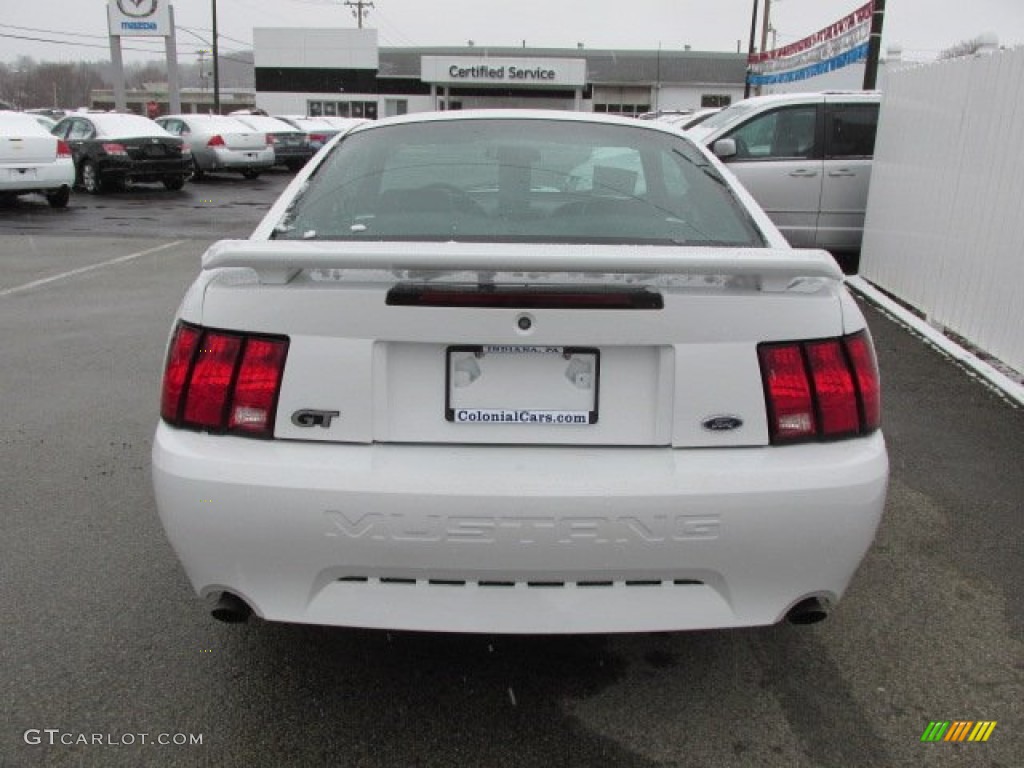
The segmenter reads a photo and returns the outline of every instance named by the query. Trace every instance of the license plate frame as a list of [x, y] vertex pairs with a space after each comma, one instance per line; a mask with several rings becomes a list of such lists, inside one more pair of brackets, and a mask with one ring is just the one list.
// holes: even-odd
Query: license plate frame
[[[457, 424], [514, 424], [552, 426], [590, 426], [598, 423], [600, 398], [600, 350], [596, 347], [506, 344], [502, 345], [448, 345], [445, 352], [445, 420]], [[559, 377], [564, 376], [568, 384], [559, 395], [551, 394], [550, 402], [525, 405], [521, 402], [511, 402], [507, 405], [465, 403], [466, 397], [455, 397], [454, 393], [472, 373], [456, 369], [456, 365], [465, 368], [468, 357], [473, 357], [478, 378], [483, 375], [481, 368], [490, 357], [491, 368], [509, 370], [516, 360], [526, 361], [533, 371], [519, 373], [533, 378], [536, 385], [543, 384], [542, 378], [561, 383]], [[583, 407], [568, 400], [587, 400], [587, 395], [571, 391], [573, 388], [590, 393], [589, 400]], [[524, 396], [543, 399], [546, 393], [531, 391]], [[565, 368], [560, 372], [556, 360], [563, 361]]]

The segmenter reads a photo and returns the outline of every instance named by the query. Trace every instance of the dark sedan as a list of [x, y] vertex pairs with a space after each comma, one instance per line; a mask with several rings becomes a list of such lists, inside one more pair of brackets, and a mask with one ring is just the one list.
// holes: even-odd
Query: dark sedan
[[316, 152], [310, 141], [309, 133], [274, 117], [233, 111], [230, 116], [236, 118], [257, 131], [265, 133], [274, 144], [275, 165], [283, 165], [292, 171], [298, 171]]
[[114, 113], [75, 113], [64, 118], [53, 128], [52, 133], [65, 140], [71, 149], [76, 171], [76, 182], [89, 193], [96, 194], [123, 187], [131, 182], [161, 182], [170, 191], [180, 190], [192, 171], [191, 152], [181, 139], [172, 135], [151, 120], [137, 115]]

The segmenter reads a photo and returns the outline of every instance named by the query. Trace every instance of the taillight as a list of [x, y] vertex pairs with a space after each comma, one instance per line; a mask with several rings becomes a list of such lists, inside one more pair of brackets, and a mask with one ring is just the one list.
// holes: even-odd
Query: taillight
[[61, 139], [58, 139], [57, 144], [57, 158], [68, 158], [72, 157], [71, 149], [65, 140]]
[[862, 417], [865, 431], [871, 431], [879, 428], [881, 421], [881, 404], [880, 379], [874, 350], [869, 336], [864, 331], [845, 338], [846, 348], [854, 370], [854, 375], [862, 408]]
[[820, 414], [820, 426], [823, 434], [830, 437], [837, 437], [859, 433], [860, 427], [856, 391], [852, 375], [841, 342], [837, 339], [826, 341], [810, 343], [805, 346]]
[[324, 134], [314, 134], [309, 134], [309, 141], [312, 143], [319, 143], [321, 144], [326, 143], [329, 137]]
[[259, 437], [271, 437], [288, 344], [287, 338], [207, 330], [181, 323], [172, 338], [165, 371], [161, 403], [161, 417], [173, 426], [214, 432], [223, 432]]
[[106, 154], [114, 156], [125, 156], [128, 154], [124, 145], [117, 143], [102, 143], [102, 149]]
[[247, 342], [239, 369], [229, 413], [228, 430], [258, 433], [266, 428], [268, 420], [275, 410], [287, 346], [282, 341], [251, 338]]
[[210, 333], [204, 333], [198, 348], [198, 353], [194, 360], [185, 401], [183, 421], [185, 425], [206, 429], [217, 429], [223, 427], [232, 381], [242, 345], [241, 337]]
[[200, 333], [196, 328], [181, 324], [174, 331], [167, 358], [163, 381], [161, 403], [161, 417], [171, 423], [177, 423], [180, 419], [180, 409], [190, 368]]
[[817, 427], [809, 380], [800, 345], [794, 344], [764, 346], [759, 347], [762, 374], [768, 401], [770, 432], [774, 443], [811, 438], [816, 434]]
[[265, 138], [265, 142], [267, 146], [271, 146], [277, 143], [277, 139], [274, 135], [270, 134], [266, 134]]
[[767, 404], [770, 436], [773, 444], [836, 439], [871, 433], [880, 427], [880, 390], [878, 373], [870, 337], [863, 331], [846, 337], [809, 341], [760, 344], [758, 351]]
[[222, 136], [218, 135], [214, 135], [208, 140], [207, 145], [209, 147], [214, 147], [225, 146], [225, 142]]

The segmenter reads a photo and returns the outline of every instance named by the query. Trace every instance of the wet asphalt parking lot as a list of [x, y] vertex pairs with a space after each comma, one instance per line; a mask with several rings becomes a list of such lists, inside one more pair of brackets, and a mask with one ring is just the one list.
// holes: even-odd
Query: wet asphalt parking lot
[[[163, 350], [173, 313], [207, 245], [219, 237], [245, 237], [290, 176], [268, 173], [255, 182], [224, 176], [171, 193], [151, 184], [101, 198], [75, 193], [67, 210], [53, 211], [39, 197], [0, 207], [0, 514], [0, 628], [3, 728], [0, 732], [0, 766], [694, 766], [1020, 766], [1024, 752], [1024, 612], [1021, 528], [1024, 499], [1024, 413], [877, 310], [866, 307], [884, 378], [884, 426], [893, 463], [889, 502], [878, 538], [837, 611], [823, 624], [722, 632], [555, 638], [428, 635], [264, 624], [227, 625], [214, 622], [192, 592], [159, 526], [150, 489], [149, 452], [156, 419]], [[997, 721], [987, 743], [921, 743], [921, 735], [931, 720]]]

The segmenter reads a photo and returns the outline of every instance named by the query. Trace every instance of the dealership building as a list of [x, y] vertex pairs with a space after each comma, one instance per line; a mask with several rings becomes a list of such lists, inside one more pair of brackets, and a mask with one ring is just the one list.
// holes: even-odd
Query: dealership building
[[573, 49], [500, 48], [469, 45], [457, 47], [401, 48], [378, 47], [376, 29], [351, 29], [256, 28], [254, 34], [256, 106], [272, 114], [334, 115], [372, 118], [435, 110], [494, 108], [563, 109], [633, 115], [651, 111], [724, 106], [743, 97], [746, 63], [746, 54], [679, 50], [628, 51]]

